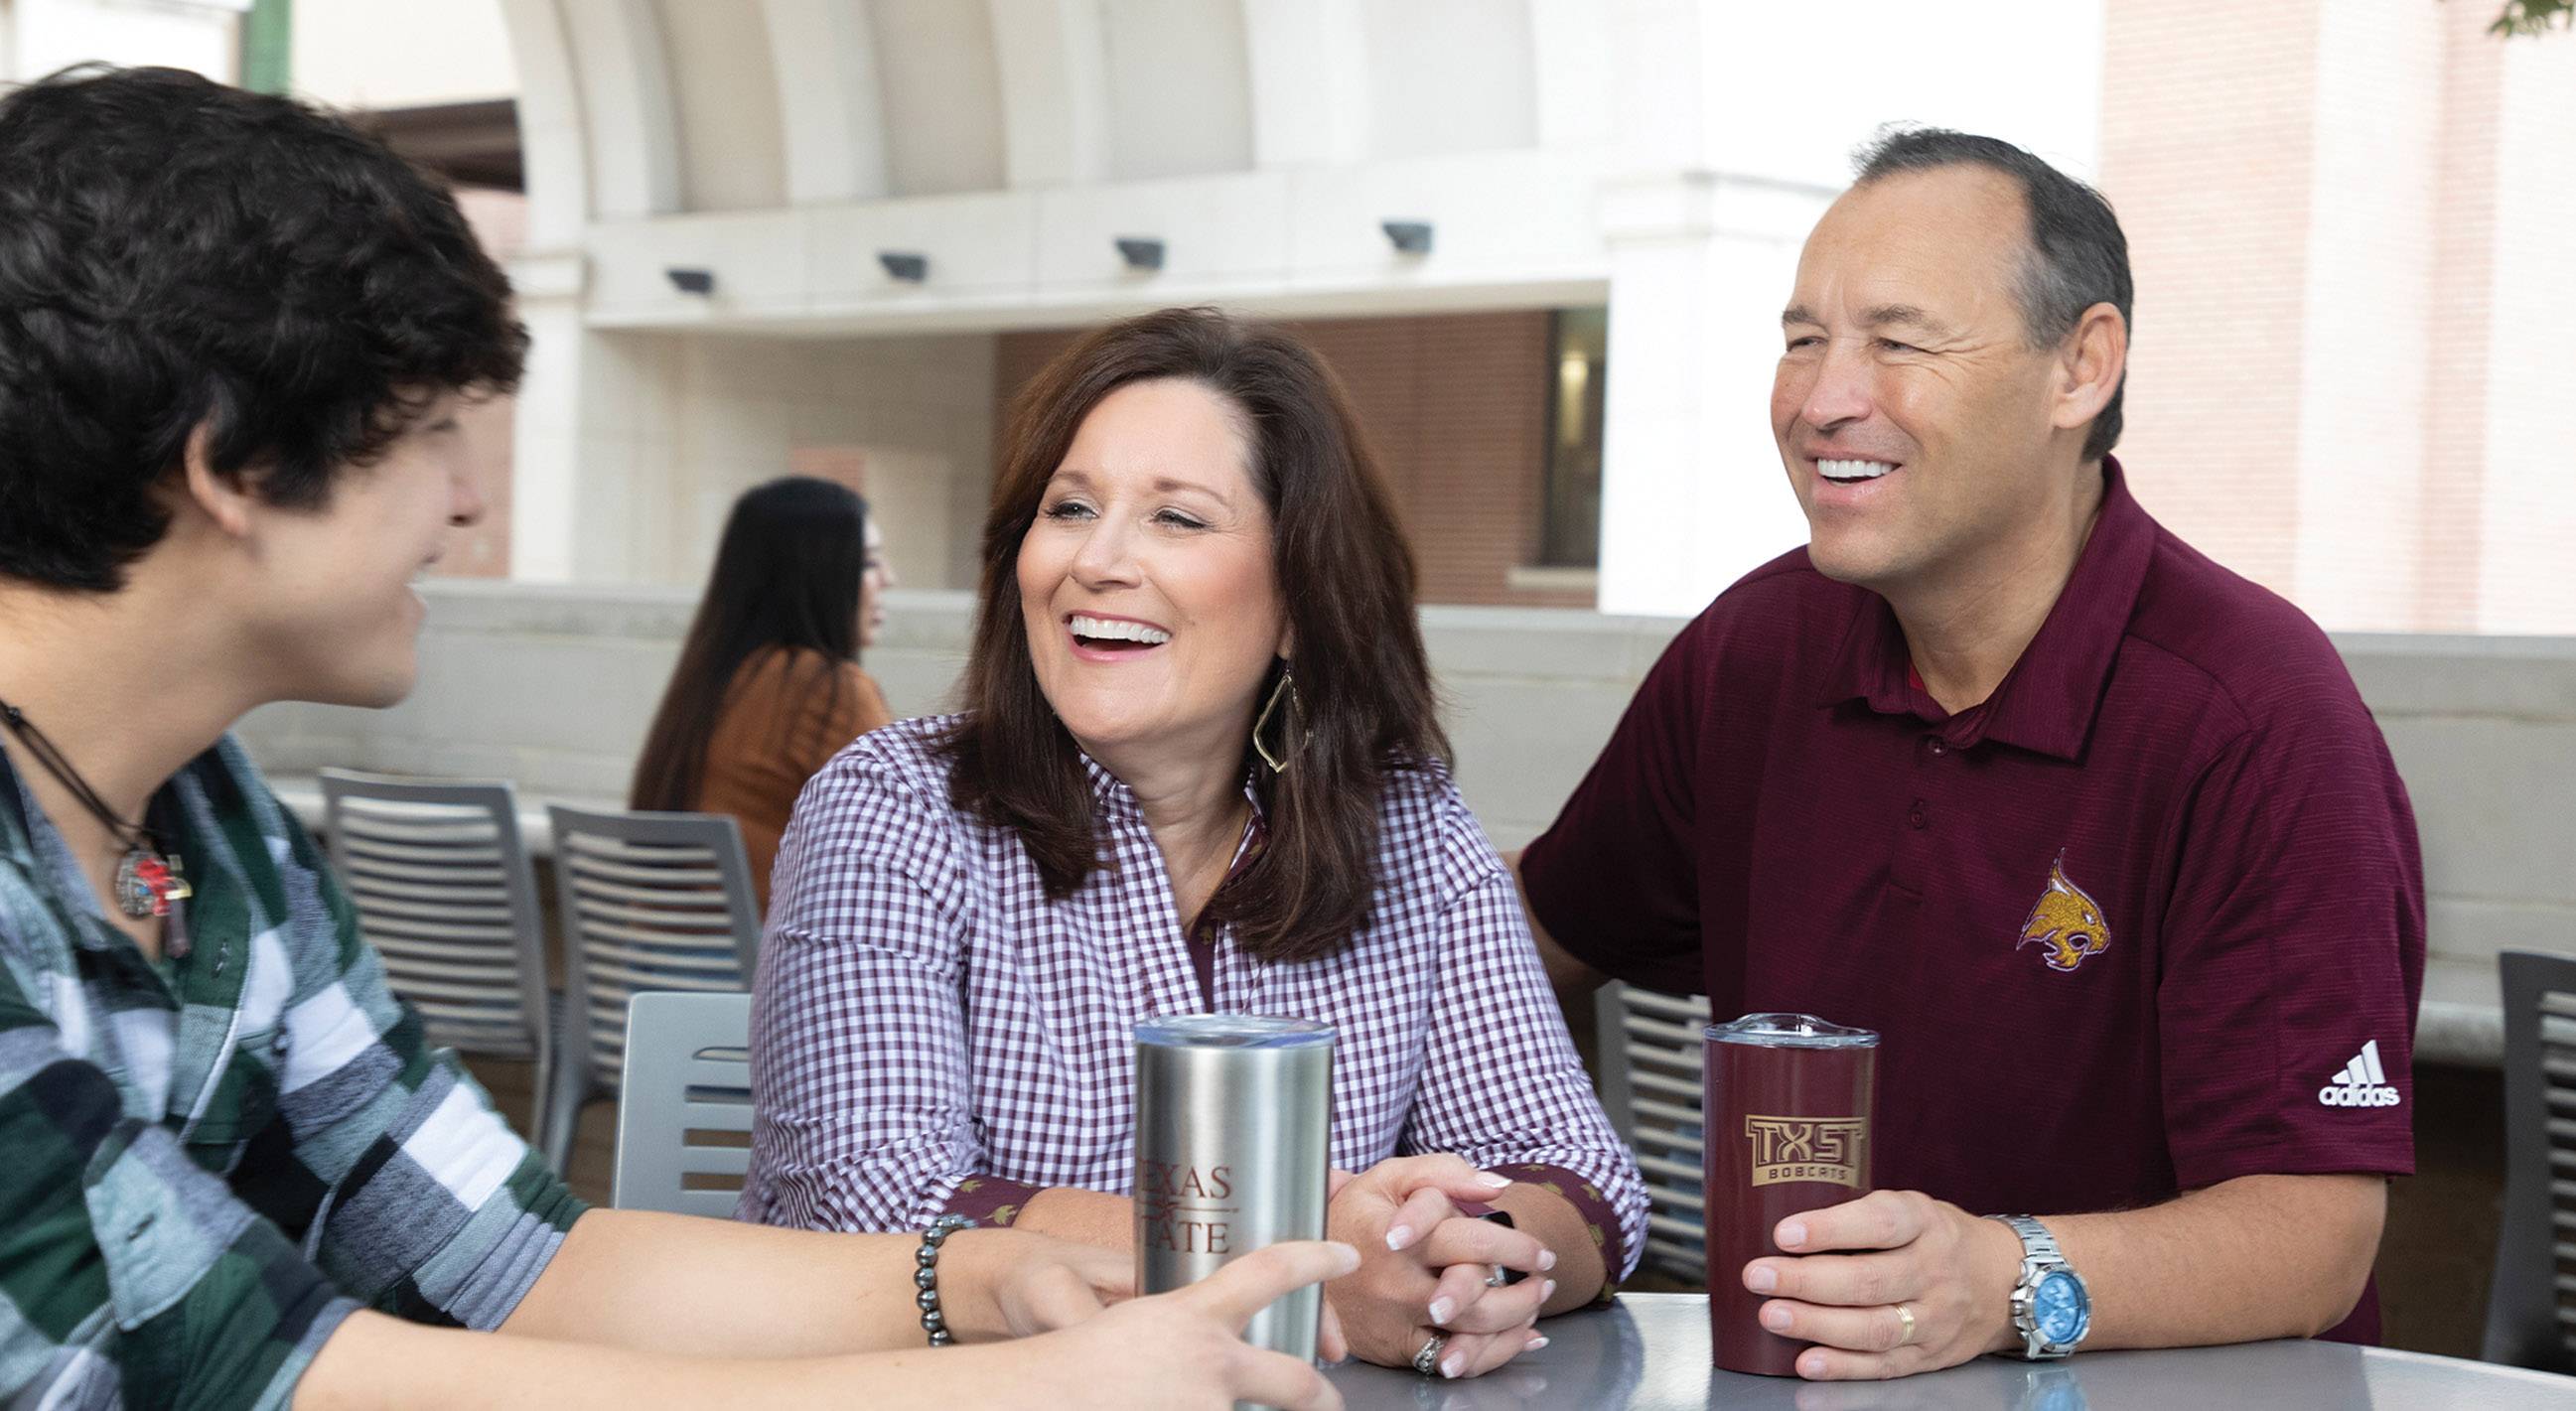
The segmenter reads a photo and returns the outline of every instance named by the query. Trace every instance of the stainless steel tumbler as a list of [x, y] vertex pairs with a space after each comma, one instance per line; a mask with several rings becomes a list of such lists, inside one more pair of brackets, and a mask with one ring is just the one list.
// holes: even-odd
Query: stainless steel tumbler
[[[1233, 1015], [1153, 1017], [1135, 1027], [1137, 1137], [1134, 1199], [1138, 1286], [1144, 1295], [1170, 1291], [1204, 1278], [1234, 1257], [1278, 1241], [1322, 1239], [1326, 1232], [1332, 1065], [1335, 1031], [1328, 1025], [1303, 1020]], [[1316, 1356], [1321, 1288], [1311, 1286], [1284, 1296], [1254, 1316], [1244, 1332], [1248, 1343], [1306, 1359]]]

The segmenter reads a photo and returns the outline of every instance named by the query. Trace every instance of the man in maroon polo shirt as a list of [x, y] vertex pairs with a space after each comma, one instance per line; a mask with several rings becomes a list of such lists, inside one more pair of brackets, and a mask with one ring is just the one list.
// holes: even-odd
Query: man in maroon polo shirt
[[[1716, 1013], [1799, 1010], [1881, 1032], [1873, 1195], [1782, 1223], [1779, 1256], [1712, 1273], [1766, 1294], [1765, 1325], [1818, 1345], [1798, 1360], [1805, 1377], [1903, 1376], [2003, 1350], [2028, 1355], [2313, 1335], [2376, 1339], [2370, 1279], [2390, 1176], [2412, 1171], [2410, 1040], [2423, 969], [2424, 915], [2415, 825], [2382, 739], [2329, 641], [2298, 609], [2194, 552], [2146, 515], [2114, 459], [2131, 290], [2124, 237], [2101, 197], [2008, 143], [1919, 130], [1884, 138], [1809, 238], [1784, 319], [1772, 425], [1812, 541], [1731, 586], [1665, 652], [1583, 785], [1517, 865], [1551, 973], [1568, 993], [1616, 976], [1661, 990], [1706, 992]], [[2061, 1313], [2015, 1313], [2016, 1289]]]

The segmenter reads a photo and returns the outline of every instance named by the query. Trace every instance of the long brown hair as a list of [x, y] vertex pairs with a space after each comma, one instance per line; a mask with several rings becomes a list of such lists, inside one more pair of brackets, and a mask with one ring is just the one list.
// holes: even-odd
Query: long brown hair
[[788, 652], [783, 668], [803, 674], [791, 680], [790, 699], [820, 690], [819, 711], [799, 711], [777, 725], [782, 745], [792, 724], [832, 719], [843, 687], [837, 664], [859, 660], [856, 619], [866, 559], [866, 502], [846, 486], [812, 477], [788, 476], [766, 482], [742, 494], [729, 514], [708, 584], [640, 753], [628, 801], [631, 809], [684, 811], [698, 808], [708, 747], [729, 697], [750, 666]]
[[[1305, 741], [1285, 773], [1255, 767], [1248, 737], [1241, 766], [1251, 771], [1266, 818], [1265, 848], [1209, 900], [1203, 919], [1232, 926], [1244, 951], [1271, 960], [1308, 960], [1335, 953], [1367, 922], [1377, 878], [1380, 810], [1387, 771], [1449, 755], [1415, 611], [1416, 567], [1380, 473], [1340, 383], [1312, 352], [1284, 332], [1205, 309], [1169, 309], [1103, 327], [1053, 360], [1013, 403], [984, 534], [981, 600], [964, 681], [964, 713], [940, 744], [950, 763], [953, 806], [1018, 833], [1051, 898], [1069, 896], [1101, 863], [1092, 798], [1075, 743], [1043, 698], [1033, 668], [1017, 582], [1017, 559], [1047, 486], [1085, 418], [1115, 389], [1160, 378], [1193, 381], [1230, 401], [1249, 430], [1252, 480], [1272, 514], [1273, 560], [1295, 645], [1294, 684]], [[1260, 686], [1266, 699], [1279, 666]]]

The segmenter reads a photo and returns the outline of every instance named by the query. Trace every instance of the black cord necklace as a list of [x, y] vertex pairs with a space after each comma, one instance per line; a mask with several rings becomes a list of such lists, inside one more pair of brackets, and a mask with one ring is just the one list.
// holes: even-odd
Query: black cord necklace
[[167, 917], [172, 903], [190, 897], [193, 891], [181, 874], [181, 858], [164, 850], [157, 834], [146, 825], [122, 821], [53, 744], [19, 708], [0, 699], [0, 719], [40, 765], [125, 847], [113, 878], [112, 891], [118, 907], [128, 918]]

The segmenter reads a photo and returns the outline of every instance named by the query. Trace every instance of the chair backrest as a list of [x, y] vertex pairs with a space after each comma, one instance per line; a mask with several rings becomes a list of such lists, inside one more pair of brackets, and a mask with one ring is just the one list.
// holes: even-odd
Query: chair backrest
[[542, 1061], [550, 1038], [540, 902], [511, 787], [507, 782], [407, 780], [334, 769], [320, 770], [327, 852], [357, 912], [363, 933], [383, 959], [390, 989], [421, 1012], [430, 1042], [469, 1052]]
[[1711, 1013], [1705, 996], [1677, 998], [1613, 982], [1602, 987], [1597, 999], [1597, 1040], [1605, 1110], [1636, 1155], [1650, 1197], [1649, 1226], [1644, 1261], [1677, 1278], [1703, 1283], [1706, 1277], [1702, 1086], [1704, 1031]]
[[646, 991], [739, 991], [747, 988], [758, 946], [758, 910], [737, 825], [730, 816], [693, 813], [608, 812], [549, 805], [566, 973], [568, 1047], [600, 1085], [612, 1086], [621, 1074], [629, 1000]]
[[750, 995], [647, 991], [634, 996], [629, 1015], [612, 1184], [613, 1206], [724, 1218], [732, 1216], [748, 1164], [748, 1137], [752, 1124], [747, 1053]]
[[2504, 1033], [2503, 1069], [2507, 1159], [2504, 1210], [2498, 1238], [2483, 1352], [2486, 1360], [2563, 1374], [2576, 1372], [2576, 957], [2509, 951], [2500, 956]]

